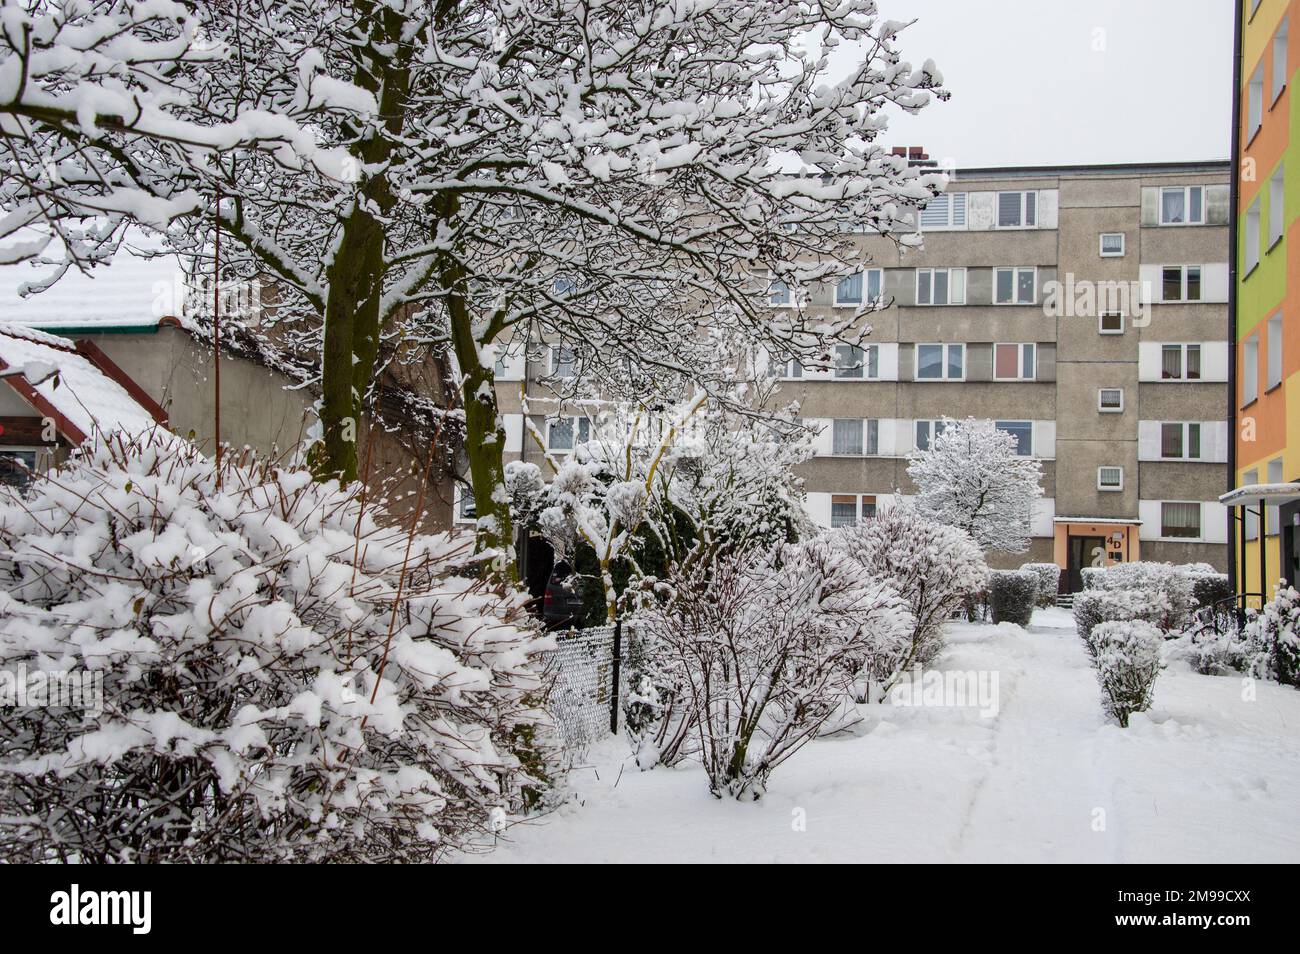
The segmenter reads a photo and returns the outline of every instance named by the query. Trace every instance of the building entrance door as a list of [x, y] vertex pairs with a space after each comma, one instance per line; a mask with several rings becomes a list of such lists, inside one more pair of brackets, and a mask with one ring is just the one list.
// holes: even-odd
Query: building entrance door
[[1067, 586], [1070, 593], [1075, 593], [1083, 590], [1081, 572], [1082, 567], [1105, 566], [1105, 538], [1097, 536], [1070, 536], [1068, 542]]

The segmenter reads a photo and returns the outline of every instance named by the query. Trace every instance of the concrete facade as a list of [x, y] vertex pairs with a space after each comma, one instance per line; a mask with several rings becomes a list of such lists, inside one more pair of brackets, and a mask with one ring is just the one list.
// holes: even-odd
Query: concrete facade
[[[1226, 479], [1228, 163], [957, 171], [943, 200], [954, 209], [940, 226], [934, 206], [921, 217], [923, 248], [902, 248], [890, 236], [857, 236], [864, 273], [863, 288], [881, 288], [880, 306], [863, 317], [870, 326], [861, 374], [842, 375], [830, 367], [790, 368], [781, 373], [780, 398], [799, 402], [803, 421], [820, 427], [817, 456], [802, 467], [811, 516], [825, 527], [856, 518], [915, 492], [907, 476], [907, 458], [924, 440], [925, 422], [970, 416], [994, 419], [1022, 431], [1043, 464], [1043, 495], [1032, 521], [1029, 553], [989, 555], [993, 566], [1055, 561], [1065, 566], [1117, 560], [1170, 559], [1226, 565], [1226, 511], [1216, 500]], [[497, 388], [507, 432], [507, 457], [543, 460], [521, 414], [520, 387], [527, 386], [529, 414], [544, 436], [550, 415], [568, 414], [530, 385], [550, 370], [518, 359], [500, 374]], [[835, 420], [862, 422], [864, 453], [835, 454]], [[832, 285], [802, 290], [805, 313], [840, 313]], [[1179, 190], [1196, 222], [1171, 222], [1174, 199], [1162, 200], [1163, 190]], [[1113, 333], [1104, 333], [1099, 314], [1109, 301], [1124, 313]], [[1122, 468], [1118, 489], [1099, 489], [1099, 467]], [[1100, 388], [1122, 391], [1122, 410], [1100, 409]], [[1102, 254], [1101, 233], [1123, 236], [1122, 254]], [[940, 355], [944, 379], [922, 378], [917, 355], [929, 370]], [[946, 279], [950, 304], [932, 303]], [[1003, 227], [1015, 204], [1022, 224]]]

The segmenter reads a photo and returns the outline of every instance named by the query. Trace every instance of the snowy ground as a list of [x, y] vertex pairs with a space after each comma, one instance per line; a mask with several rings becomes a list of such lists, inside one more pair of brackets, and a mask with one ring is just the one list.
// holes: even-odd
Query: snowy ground
[[997, 671], [1000, 700], [996, 717], [982, 717], [975, 708], [861, 707], [870, 716], [857, 735], [817, 740], [776, 771], [765, 799], [752, 805], [710, 798], [702, 771], [696, 766], [642, 773], [626, 760], [627, 744], [612, 738], [591, 754], [591, 767], [573, 773], [573, 803], [539, 821], [511, 828], [498, 850], [473, 860], [493, 862], [899, 862], [903, 861], [1128, 862], [1300, 862], [1300, 691], [1258, 683], [1256, 701], [1243, 701], [1240, 677], [1204, 677], [1174, 663], [1158, 679], [1154, 709], [1123, 730], [1103, 723], [1095, 683], [1068, 613], [1040, 610], [1028, 631], [1012, 626], [953, 625], [942, 669]]

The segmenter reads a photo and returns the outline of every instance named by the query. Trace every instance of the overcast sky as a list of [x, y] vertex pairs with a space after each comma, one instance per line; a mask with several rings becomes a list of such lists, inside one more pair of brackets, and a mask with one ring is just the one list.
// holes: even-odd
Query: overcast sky
[[936, 102], [914, 117], [892, 110], [887, 145], [924, 145], [932, 158], [952, 157], [957, 167], [1226, 159], [1230, 150], [1233, 0], [877, 0], [883, 18], [918, 21], [902, 33], [898, 42], [905, 59], [917, 65], [929, 57], [936, 62], [953, 97], [946, 103]]

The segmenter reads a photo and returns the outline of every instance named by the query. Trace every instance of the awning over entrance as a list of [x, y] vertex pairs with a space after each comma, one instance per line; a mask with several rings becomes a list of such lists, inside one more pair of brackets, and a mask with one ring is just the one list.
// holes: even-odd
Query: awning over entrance
[[1300, 483], [1287, 483], [1256, 484], [1239, 487], [1219, 497], [1219, 501], [1225, 506], [1233, 508], [1259, 504], [1262, 500], [1266, 505], [1277, 506], [1300, 501]]

